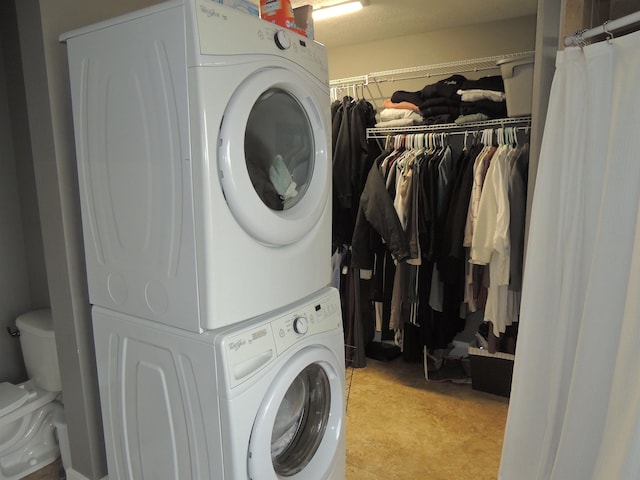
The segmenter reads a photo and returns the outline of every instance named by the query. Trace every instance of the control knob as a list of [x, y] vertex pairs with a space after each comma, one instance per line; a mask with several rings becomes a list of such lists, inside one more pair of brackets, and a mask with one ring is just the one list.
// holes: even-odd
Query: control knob
[[279, 49], [284, 50], [290, 48], [291, 44], [290, 38], [289, 37], [287, 33], [283, 30], [277, 30], [274, 36], [274, 39], [276, 44]]
[[293, 324], [293, 328], [296, 333], [302, 335], [306, 334], [308, 330], [309, 326], [306, 317], [301, 316], [294, 319]]

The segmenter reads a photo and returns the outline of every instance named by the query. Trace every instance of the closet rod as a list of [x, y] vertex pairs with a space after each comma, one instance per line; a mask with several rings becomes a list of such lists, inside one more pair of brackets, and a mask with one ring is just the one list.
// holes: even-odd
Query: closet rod
[[565, 37], [564, 42], [564, 46], [579, 46], [584, 40], [604, 34], [609, 34], [614, 30], [626, 27], [636, 23], [640, 22], [640, 11], [624, 16], [614, 20], [605, 22], [604, 24], [585, 31], [578, 32], [572, 35]]
[[465, 130], [476, 130], [505, 127], [510, 126], [515, 126], [519, 129], [525, 130], [530, 128], [531, 120], [530, 116], [520, 117], [497, 119], [478, 122], [472, 122], [460, 124], [453, 123], [434, 125], [418, 125], [402, 127], [383, 127], [367, 128], [366, 133], [367, 139], [385, 138], [390, 135], [400, 134], [423, 133], [445, 132], [454, 133], [464, 133]]

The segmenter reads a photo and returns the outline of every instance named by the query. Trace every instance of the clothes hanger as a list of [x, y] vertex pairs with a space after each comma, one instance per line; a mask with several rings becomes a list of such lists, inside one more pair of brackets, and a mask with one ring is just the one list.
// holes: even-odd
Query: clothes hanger
[[489, 129], [483, 129], [482, 134], [481, 141], [483, 145], [487, 146], [491, 146], [493, 143], [493, 130]]
[[433, 140], [433, 133], [429, 133], [427, 137], [427, 151], [430, 153], [428, 154], [432, 154], [434, 149]]

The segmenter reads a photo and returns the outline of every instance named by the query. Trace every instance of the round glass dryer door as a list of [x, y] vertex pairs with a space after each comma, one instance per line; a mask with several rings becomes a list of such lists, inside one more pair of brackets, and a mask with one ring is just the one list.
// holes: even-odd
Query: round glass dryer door
[[245, 130], [244, 147], [246, 166], [254, 189], [265, 205], [273, 210], [287, 210], [297, 204], [303, 197], [310, 182], [314, 165], [314, 142], [313, 133], [306, 113], [296, 99], [289, 92], [276, 88], [271, 88], [263, 93], [256, 101], [250, 113]]
[[218, 157], [221, 183], [227, 203], [236, 220], [247, 233], [260, 242], [276, 246], [287, 245], [298, 241], [316, 225], [327, 203], [330, 186], [330, 171], [328, 163], [328, 144], [327, 129], [323, 123], [320, 107], [312, 91], [320, 88], [289, 70], [277, 68], [257, 72], [239, 85], [226, 109], [220, 132]]
[[263, 401], [254, 424], [249, 447], [249, 478], [278, 479], [285, 478], [313, 480], [324, 478], [333, 465], [337, 453], [343, 422], [343, 391], [341, 378], [331, 361], [331, 354], [324, 348], [309, 348], [295, 356], [285, 367], [269, 390]]

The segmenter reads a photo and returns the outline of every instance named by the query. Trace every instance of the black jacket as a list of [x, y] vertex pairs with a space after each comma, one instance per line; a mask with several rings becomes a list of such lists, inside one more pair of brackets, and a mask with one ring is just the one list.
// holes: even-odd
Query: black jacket
[[391, 254], [396, 261], [402, 261], [409, 258], [410, 253], [407, 239], [390, 196], [386, 188], [384, 178], [377, 164], [375, 162], [369, 172], [364, 189], [361, 196], [352, 242], [352, 266], [362, 269], [373, 269], [375, 247], [383, 240]]

